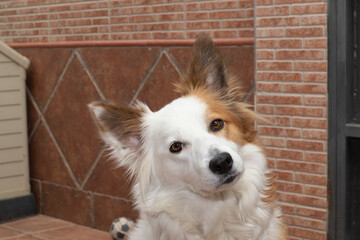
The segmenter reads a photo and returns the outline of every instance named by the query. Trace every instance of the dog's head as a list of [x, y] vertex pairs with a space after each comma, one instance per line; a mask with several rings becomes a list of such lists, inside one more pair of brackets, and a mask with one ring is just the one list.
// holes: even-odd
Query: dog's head
[[253, 122], [255, 115], [242, 100], [243, 98], [238, 81], [234, 78], [229, 77], [220, 52], [210, 38], [205, 35], [200, 35], [195, 43], [192, 62], [186, 75], [177, 85], [177, 89], [182, 96], [156, 112], [151, 112], [143, 103], [138, 103], [134, 106], [126, 107], [120, 107], [107, 103], [92, 103], [90, 106], [99, 125], [102, 136], [121, 166], [126, 166], [129, 170], [131, 175], [136, 178], [144, 192], [151, 184], [168, 188], [187, 189], [202, 195], [208, 195], [229, 188], [240, 178], [244, 168], [241, 149], [245, 144], [256, 141], [255, 132]]

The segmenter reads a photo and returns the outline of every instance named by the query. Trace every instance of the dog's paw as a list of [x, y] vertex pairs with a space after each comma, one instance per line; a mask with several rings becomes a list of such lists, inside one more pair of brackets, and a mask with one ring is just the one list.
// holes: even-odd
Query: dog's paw
[[114, 240], [125, 239], [131, 229], [134, 228], [134, 222], [130, 219], [125, 217], [121, 217], [113, 221], [110, 228], [110, 233], [113, 239]]

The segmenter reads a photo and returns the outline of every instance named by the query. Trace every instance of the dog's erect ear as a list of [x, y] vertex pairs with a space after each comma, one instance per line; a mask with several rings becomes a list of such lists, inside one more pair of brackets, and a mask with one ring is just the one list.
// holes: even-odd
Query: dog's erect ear
[[111, 150], [126, 150], [135, 151], [138, 147], [140, 142], [141, 126], [141, 119], [146, 110], [140, 106], [132, 107], [118, 107], [110, 103], [94, 102], [88, 105], [92, 111], [95, 118], [99, 126], [101, 135], [103, 139]]
[[225, 65], [221, 54], [219, 50], [216, 46], [214, 42], [205, 34], [203, 33], [198, 36], [193, 49], [193, 55], [192, 60], [187, 73], [177, 87], [178, 91], [182, 94], [188, 94], [197, 89], [202, 87], [206, 87], [212, 91], [217, 92], [226, 90], [228, 86], [227, 81], [227, 73]]

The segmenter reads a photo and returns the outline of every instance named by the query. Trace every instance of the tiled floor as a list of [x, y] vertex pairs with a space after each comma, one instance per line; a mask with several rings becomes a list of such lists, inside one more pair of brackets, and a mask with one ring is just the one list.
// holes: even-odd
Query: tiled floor
[[86, 240], [111, 240], [109, 233], [89, 228], [82, 226], [69, 222], [63, 220], [57, 219], [43, 215], [38, 215], [14, 221], [13, 221], [0, 224], [0, 240], [15, 240]]

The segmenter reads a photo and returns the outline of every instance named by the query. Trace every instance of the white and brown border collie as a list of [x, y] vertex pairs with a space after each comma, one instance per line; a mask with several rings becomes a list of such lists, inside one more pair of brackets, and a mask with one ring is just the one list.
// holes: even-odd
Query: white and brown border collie
[[129, 171], [130, 176], [134, 178], [133, 194], [136, 208], [141, 212], [135, 228], [129, 232], [128, 240], [222, 240], [255, 239], [287, 239], [286, 231], [281, 216], [281, 211], [274, 198], [274, 178], [269, 171], [263, 151], [258, 141], [254, 127], [255, 113], [242, 101], [243, 97], [237, 79], [229, 77], [220, 52], [210, 38], [202, 33], [195, 42], [192, 62], [187, 73], [177, 85], [177, 89], [182, 96], [156, 112], [151, 112], [146, 105], [140, 103], [127, 107], [118, 107], [112, 104], [96, 102], [89, 105], [98, 123], [102, 137], [120, 166], [125, 166]]

